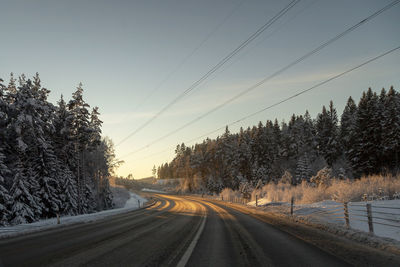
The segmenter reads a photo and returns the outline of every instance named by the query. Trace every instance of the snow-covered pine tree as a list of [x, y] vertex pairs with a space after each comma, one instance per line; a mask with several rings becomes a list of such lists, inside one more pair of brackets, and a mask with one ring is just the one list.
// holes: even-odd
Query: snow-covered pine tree
[[8, 86], [5, 88], [5, 92], [4, 99], [10, 104], [12, 104], [14, 102], [14, 98], [16, 94], [17, 90], [16, 84], [16, 80], [13, 73], [10, 73], [10, 78]]
[[24, 167], [19, 158], [14, 167], [14, 174], [13, 183], [10, 192], [12, 198], [13, 204], [11, 210], [10, 218], [10, 222], [13, 224], [30, 223], [35, 221], [38, 219], [37, 212], [40, 208], [36, 196], [32, 195], [30, 191], [31, 185], [29, 180], [24, 172]]
[[13, 203], [10, 195], [8, 191], [5, 187], [5, 181], [4, 176], [10, 174], [10, 172], [6, 165], [4, 163], [5, 156], [2, 152], [2, 149], [0, 149], [0, 225], [4, 225], [8, 224], [10, 213], [9, 207], [11, 207]]
[[279, 149], [279, 145], [276, 141], [274, 133], [274, 125], [272, 121], [268, 120], [265, 125], [264, 135], [263, 142], [263, 146], [265, 147], [263, 160], [261, 166], [265, 175], [261, 180], [265, 183], [269, 182], [275, 178], [280, 176], [280, 174], [276, 174], [276, 168], [274, 168], [278, 161]]
[[47, 218], [55, 217], [60, 211], [62, 205], [61, 198], [59, 194], [61, 186], [58, 174], [60, 173], [59, 169], [58, 160], [50, 149], [44, 148], [41, 153], [33, 162], [33, 166], [34, 174], [33, 178], [37, 180], [40, 186], [40, 190], [38, 196], [40, 197], [42, 204], [42, 217]]
[[282, 177], [283, 173], [281, 162], [283, 159], [284, 150], [282, 142], [282, 134], [279, 123], [277, 119], [275, 119], [272, 130], [272, 141], [271, 141], [273, 149], [273, 153], [274, 161], [271, 167], [271, 176], [272, 180], [277, 181]]
[[383, 101], [384, 110], [382, 114], [382, 119], [381, 123], [382, 129], [382, 143], [383, 165], [387, 167], [392, 170], [397, 171], [395, 167], [400, 168], [400, 114], [400, 96], [394, 89], [392, 85]]
[[350, 155], [354, 145], [354, 139], [356, 136], [356, 129], [357, 111], [357, 107], [352, 97], [349, 97], [341, 117], [340, 130], [340, 138], [342, 146], [344, 150], [344, 153], [347, 159], [350, 159]]
[[297, 164], [296, 173], [295, 178], [296, 184], [300, 184], [303, 181], [309, 181], [309, 180], [311, 176], [310, 161], [308, 156], [307, 153], [305, 153], [299, 157]]
[[[29, 195], [25, 199], [29, 199], [29, 203], [23, 203], [29, 205], [33, 214], [33, 220], [38, 219], [41, 214], [42, 204], [41, 200], [39, 196], [40, 188], [37, 178], [33, 170], [33, 161], [39, 157], [39, 152], [38, 147], [43, 144], [43, 134], [42, 121], [38, 111], [40, 107], [35, 100], [33, 94], [31, 80], [25, 81], [24, 77], [20, 78], [20, 84], [23, 84], [18, 89], [13, 102], [10, 107], [13, 112], [10, 123], [10, 129], [9, 136], [14, 137], [9, 139], [10, 145], [12, 147], [13, 163], [18, 162], [19, 166], [11, 166], [14, 173], [13, 185], [15, 189], [19, 186], [27, 186], [23, 188], [28, 191], [24, 194]], [[20, 177], [21, 182], [15, 188], [15, 177]], [[14, 204], [16, 202], [14, 190]]]
[[372, 92], [370, 87], [367, 92], [364, 92], [358, 104], [358, 107], [354, 143], [354, 149], [349, 153], [351, 163], [357, 177], [358, 176], [364, 174], [371, 174], [377, 172], [378, 159], [380, 142], [377, 138], [376, 124], [379, 123], [375, 114], [377, 111], [378, 96]]
[[304, 115], [303, 131], [303, 146], [300, 151], [301, 154], [306, 153], [310, 163], [316, 158], [318, 153], [317, 150], [317, 145], [315, 127], [315, 126], [307, 109]]
[[[17, 111], [19, 112], [15, 127], [21, 131], [18, 135], [18, 141], [23, 148], [24, 157], [27, 161], [25, 165], [32, 174], [29, 178], [32, 184], [31, 191], [36, 197], [41, 200], [42, 209], [40, 214], [45, 217], [54, 217], [59, 211], [59, 207], [61, 203], [58, 194], [59, 185], [56, 173], [59, 167], [57, 159], [54, 153], [50, 138], [50, 136], [54, 131], [52, 124], [52, 119], [53, 109], [51, 104], [47, 102], [48, 90], [41, 87], [38, 75], [35, 75], [33, 85], [30, 79], [19, 89], [14, 103]], [[36, 184], [40, 185], [37, 191], [35, 188]]]
[[303, 141], [302, 130], [304, 121], [302, 116], [296, 116], [294, 113], [291, 117], [291, 119], [288, 124], [288, 140], [289, 144], [288, 149], [288, 155], [290, 159], [294, 160], [298, 158], [299, 154], [299, 150], [304, 146]]
[[[95, 197], [100, 206], [99, 208], [107, 208], [103, 206], [105, 194], [101, 194], [103, 190], [104, 183], [101, 181], [103, 177], [101, 170], [105, 169], [107, 173], [106, 175], [108, 178], [108, 168], [107, 164], [105, 160], [105, 148], [101, 147], [102, 143], [101, 136], [101, 128], [102, 122], [99, 118], [99, 114], [98, 107], [94, 107], [90, 115], [90, 120], [89, 127], [91, 128], [91, 132], [87, 150], [85, 154], [86, 162], [85, 170], [86, 170], [86, 178], [92, 180], [97, 193]], [[94, 162], [95, 160], [95, 164], [89, 162]]]
[[326, 110], [325, 106], [323, 106], [322, 113], [318, 114], [316, 124], [317, 135], [317, 139], [319, 151], [323, 156], [330, 167], [340, 154], [340, 144], [338, 138], [338, 122], [336, 110], [333, 106], [333, 102], [330, 100], [329, 110]]
[[61, 160], [62, 164], [67, 165], [69, 169], [75, 169], [76, 160], [75, 159], [76, 156], [75, 145], [72, 139], [72, 124], [73, 118], [72, 114], [68, 111], [66, 103], [61, 94], [61, 97], [56, 108], [53, 122], [54, 128], [54, 134], [52, 140], [53, 140], [55, 152], [58, 159]]
[[248, 128], [245, 132], [242, 127], [240, 130], [239, 135], [237, 141], [238, 152], [237, 156], [238, 158], [237, 162], [238, 162], [239, 171], [238, 175], [244, 177], [247, 181], [251, 181], [252, 180], [251, 171], [251, 165], [252, 167], [251, 161], [252, 157], [251, 152], [250, 142], [251, 144], [250, 128]]
[[4, 176], [10, 174], [10, 171], [4, 162], [5, 156], [3, 153], [4, 146], [4, 142], [6, 139], [6, 131], [8, 115], [7, 116], [8, 108], [8, 104], [6, 98], [5, 91], [6, 93], [6, 88], [0, 81], [0, 140], [3, 140], [0, 144], [0, 225], [5, 225], [8, 223], [10, 212], [8, 208], [11, 204], [11, 196], [6, 188]]
[[62, 202], [61, 207], [61, 213], [67, 215], [74, 215], [78, 214], [77, 193], [77, 188], [75, 178], [73, 174], [68, 168], [69, 167], [66, 166], [62, 167], [59, 176], [60, 174], [61, 187], [60, 194]]
[[76, 178], [73, 172], [70, 170], [76, 168], [76, 155], [74, 142], [71, 140], [72, 132], [71, 124], [73, 120], [72, 114], [68, 110], [62, 94], [55, 111], [54, 120], [54, 130], [53, 141], [56, 155], [58, 159], [58, 163], [60, 167], [59, 174], [59, 184], [60, 189], [59, 192], [62, 202], [61, 209], [61, 213], [68, 215], [73, 215], [78, 214], [78, 208], [77, 204], [78, 198]]
[[101, 203], [100, 207], [103, 209], [109, 209], [113, 207], [114, 206], [113, 201], [113, 195], [110, 188], [109, 181], [106, 177], [105, 177], [100, 180], [100, 187], [99, 198], [101, 202]]
[[90, 123], [89, 125], [92, 130], [92, 133], [90, 137], [89, 143], [91, 148], [93, 149], [100, 145], [101, 141], [101, 132], [102, 134], [101, 127], [103, 122], [99, 119], [99, 116], [100, 114], [98, 110], [98, 107], [97, 106], [93, 108], [91, 113], [90, 116]]
[[96, 211], [97, 204], [94, 196], [94, 190], [91, 181], [86, 181], [85, 187], [84, 190], [84, 201], [82, 201], [82, 213], [92, 213]]
[[[90, 205], [84, 202], [91, 201], [85, 198], [90, 196], [91, 190], [87, 191], [86, 185], [89, 181], [85, 175], [84, 165], [85, 167], [85, 152], [88, 147], [92, 130], [90, 127], [90, 115], [88, 109], [90, 106], [84, 101], [82, 83], [80, 83], [77, 88], [68, 104], [68, 108], [71, 115], [69, 119], [69, 124], [71, 128], [71, 133], [70, 140], [74, 143], [76, 151], [76, 156], [75, 158], [76, 162], [74, 168], [72, 170], [77, 178], [78, 194], [78, 207], [81, 213], [87, 208], [82, 207]], [[90, 191], [90, 194], [86, 193]]]

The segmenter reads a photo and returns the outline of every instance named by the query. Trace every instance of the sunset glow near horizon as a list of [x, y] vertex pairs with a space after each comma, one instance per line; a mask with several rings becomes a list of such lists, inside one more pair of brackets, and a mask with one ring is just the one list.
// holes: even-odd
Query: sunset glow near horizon
[[[189, 146], [206, 138], [188, 141], [212, 131], [338, 74], [382, 53], [400, 45], [400, 5], [396, 5], [331, 45], [228, 105], [182, 130], [156, 142], [161, 137], [178, 128], [275, 72], [378, 10], [391, 2], [374, 0], [342, 1], [305, 0], [301, 1], [217, 71], [187, 95], [136, 134], [121, 143], [124, 139], [156, 114], [201, 77], [289, 3], [291, 1], [193, 1], [47, 1], [17, 1], [2, 2], [0, 22], [2, 40], [0, 58], [0, 77], [7, 83], [11, 71], [17, 76], [23, 73], [29, 78], [39, 71], [43, 86], [51, 90], [50, 101], [55, 104], [62, 93], [67, 101], [78, 84], [82, 81], [85, 99], [90, 105], [99, 107], [103, 124], [103, 135], [114, 140], [117, 157], [126, 162], [117, 171], [118, 175], [126, 176], [131, 173], [135, 178], [151, 176], [152, 167], [173, 160], [175, 146], [183, 142]], [[340, 117], [348, 97], [358, 100], [362, 92], [370, 87], [375, 91], [392, 86], [400, 90], [400, 52], [397, 51], [325, 85], [248, 119], [230, 128], [231, 133], [268, 120], [288, 121], [293, 113], [300, 115], [308, 110], [313, 118], [332, 99]], [[225, 131], [221, 130], [208, 137], [214, 138]]]

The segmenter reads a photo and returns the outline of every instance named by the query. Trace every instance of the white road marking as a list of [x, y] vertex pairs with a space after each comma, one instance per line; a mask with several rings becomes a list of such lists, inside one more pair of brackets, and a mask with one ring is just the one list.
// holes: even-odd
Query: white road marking
[[190, 244], [188, 248], [184, 254], [179, 262], [178, 261], [177, 267], [182, 267], [186, 266], [187, 263], [197, 243], [204, 228], [207, 216], [206, 212], [205, 215], [202, 219], [201, 225], [200, 226], [194, 238]]

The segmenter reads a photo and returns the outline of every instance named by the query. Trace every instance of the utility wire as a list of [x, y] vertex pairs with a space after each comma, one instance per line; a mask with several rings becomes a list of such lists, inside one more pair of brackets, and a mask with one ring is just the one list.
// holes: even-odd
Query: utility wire
[[[282, 25], [271, 33], [266, 36], [260, 41], [255, 45], [257, 46], [261, 44], [261, 43], [273, 35], [287, 24], [292, 21], [305, 11], [307, 9], [311, 6], [315, 4], [319, 0], [314, 0], [311, 2], [302, 9], [288, 20]], [[154, 156], [162, 154], [170, 151], [174, 149], [176, 146], [171, 146], [161, 151], [147, 155], [144, 157], [136, 158], [138, 159], [136, 160], [141, 160], [154, 157]], [[232, 62], [226, 67], [215, 74], [219, 74], [225, 71], [237, 62], [241, 58], [250, 51], [246, 51], [239, 56]], [[190, 140], [183, 142], [186, 143], [190, 143], [197, 140], [201, 138], [203, 138], [226, 127], [226, 126], [222, 127], [212, 131], [214, 132], [208, 133]], [[212, 79], [207, 80], [202, 86], [203, 87], [210, 82], [210, 81], [215, 79], [216, 75], [214, 75]], [[233, 12], [224, 19], [226, 20], [231, 16], [234, 12]], [[241, 6], [241, 4], [245, 1], [243, 0], [243, 1], [237, 6]], [[219, 28], [219, 26], [224, 23], [222, 23], [216, 28]], [[211, 33], [208, 35], [212, 35]]]
[[[315, 1], [311, 2], [292, 16], [286, 21], [278, 27], [277, 27], [271, 32], [265, 36], [255, 44], [252, 48], [254, 48], [264, 43], [264, 41], [268, 39], [281, 30], [285, 26], [300, 15], [307, 9], [318, 1], [319, 0], [313, 0]], [[234, 65], [244, 57], [249, 54], [252, 50], [248, 49], [244, 52], [243, 52], [239, 55], [227, 65], [223, 68], [221, 69], [213, 75], [213, 77], [209, 79], [204, 83], [203, 82], [202, 87], [204, 87], [212, 81], [215, 80], [216, 77], [230, 68]]]
[[296, 65], [331, 44], [343, 37], [347, 34], [353, 31], [359, 27], [377, 16], [400, 2], [400, 0], [396, 0], [362, 20], [356, 24], [347, 29], [341, 33], [330, 39], [311, 51], [270, 75], [255, 84], [229, 99], [213, 108], [205, 113], [189, 122], [174, 130], [162, 136], [154, 141], [139, 149], [130, 153], [132, 154], [136, 153], [176, 133], [193, 124], [216, 111], [262, 85], [273, 78], [286, 71], [290, 68]]
[[[207, 133], [192, 139], [183, 143], [190, 143], [204, 137], [215, 133], [220, 131], [228, 126], [228, 127], [234, 125], [247, 119], [279, 105], [299, 96], [317, 88], [323, 85], [341, 77], [368, 64], [379, 59], [396, 51], [400, 49], [400, 46], [398, 46], [366, 61], [339, 74], [333, 76], [313, 86], [303, 90], [297, 92], [297, 93], [283, 99], [262, 109], [247, 115], [239, 119]], [[125, 155], [122, 158], [130, 157], [129, 156], [142, 150], [149, 146], [147, 146], [138, 150]], [[152, 156], [164, 152], [165, 150], [162, 151], [151, 155]]]
[[186, 95], [197, 87], [205, 80], [215, 72], [245, 47], [271, 26], [281, 17], [297, 4], [301, 0], [293, 0], [284, 8], [277, 14], [261, 27], [247, 39], [231, 52], [220, 61], [210, 70], [188, 88], [180, 94], [168, 104], [157, 113], [122, 140], [115, 146], [118, 146], [140, 131], [152, 122], [162, 114]]
[[148, 100], [151, 96], [161, 88], [165, 83], [171, 79], [194, 54], [217, 32], [221, 26], [225, 24], [228, 19], [237, 11], [244, 2], [246, 0], [242, 0], [230, 11], [228, 15], [224, 17], [224, 19], [220, 21], [220, 22], [212, 31], [208, 33], [204, 39], [181, 61], [158, 85], [136, 106], [135, 110], [139, 110]]

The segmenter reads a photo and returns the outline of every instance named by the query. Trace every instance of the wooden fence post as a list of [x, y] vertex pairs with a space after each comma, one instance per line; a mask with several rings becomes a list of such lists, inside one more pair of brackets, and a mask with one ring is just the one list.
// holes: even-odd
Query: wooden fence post
[[258, 195], [256, 195], [256, 207], [258, 207]]
[[138, 208], [140, 208], [140, 200], [138, 200]]
[[372, 213], [371, 204], [367, 203], [369, 204], [366, 204], [367, 210], [368, 224], [369, 228], [369, 232], [372, 234], [374, 233], [373, 226]]
[[55, 214], [57, 215], [57, 224], [60, 224], [60, 217], [59, 213]]
[[346, 202], [344, 202], [344, 212], [346, 227], [348, 230], [350, 227], [349, 216], [348, 207], [348, 203]]
[[294, 197], [292, 196], [291, 200], [290, 215], [293, 215], [293, 211], [294, 201]]

